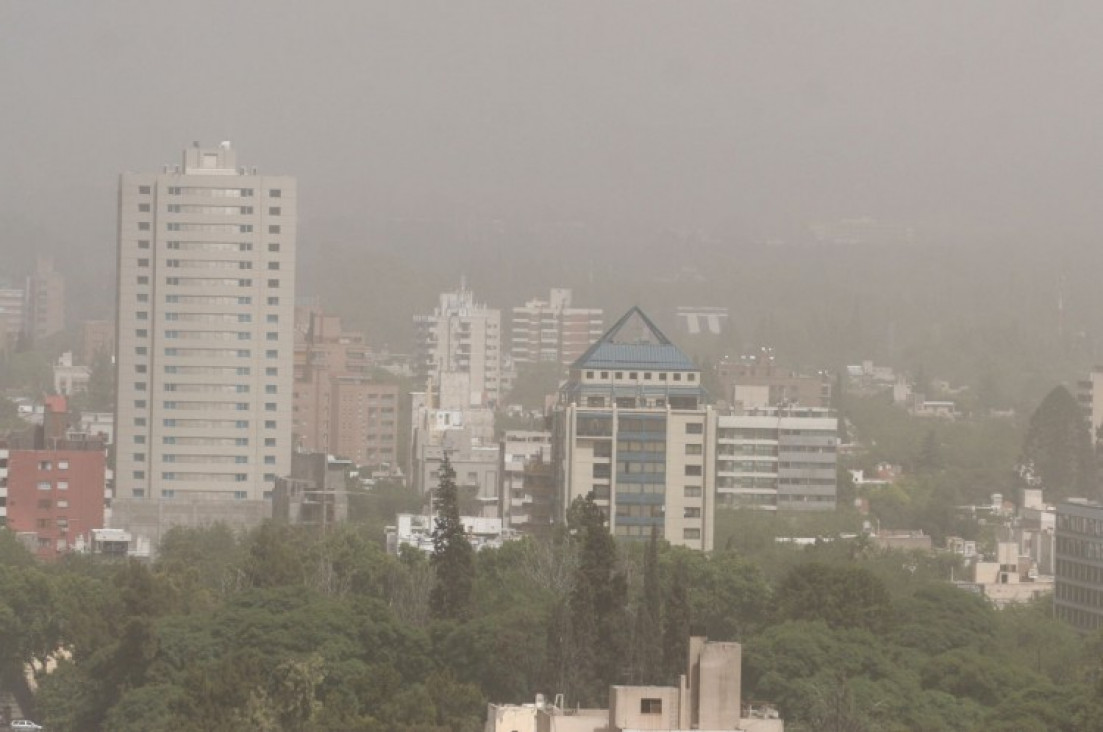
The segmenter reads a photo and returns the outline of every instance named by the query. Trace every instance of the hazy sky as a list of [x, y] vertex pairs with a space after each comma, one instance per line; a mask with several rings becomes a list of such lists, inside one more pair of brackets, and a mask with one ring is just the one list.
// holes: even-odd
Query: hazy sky
[[0, 2], [0, 252], [75, 251], [93, 267], [109, 268], [113, 254], [117, 173], [175, 163], [190, 141], [233, 140], [242, 164], [299, 176], [301, 240], [355, 236], [364, 221], [393, 219], [624, 222], [755, 237], [793, 229], [813, 220], [869, 215], [935, 232], [1018, 232], [1044, 240], [1055, 231], [1097, 235], [1103, 191], [1103, 3], [1009, 0], [762, 2], [625, 1], [543, 2], [365, 2], [150, 2]]

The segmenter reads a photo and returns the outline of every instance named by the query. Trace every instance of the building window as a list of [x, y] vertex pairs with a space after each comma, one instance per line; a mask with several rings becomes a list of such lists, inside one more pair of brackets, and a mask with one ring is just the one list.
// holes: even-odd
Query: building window
[[53, 465], [51, 461], [40, 461], [38, 464], [38, 470], [43, 471], [49, 471], [53, 469]]
[[51, 499], [46, 498], [37, 500], [37, 508], [47, 510], [52, 507], [52, 503]]
[[150, 240], [138, 240], [138, 249], [150, 249]]
[[266, 376], [278, 376], [278, 367], [266, 367], [265, 372]]
[[275, 447], [277, 443], [276, 438], [265, 438], [264, 443], [265, 447]]
[[136, 498], [143, 498], [145, 495], [145, 489], [132, 489], [132, 496]]
[[151, 194], [151, 187], [147, 185], [143, 186], [139, 186], [139, 194], [146, 195]]
[[642, 698], [640, 704], [640, 714], [662, 714], [662, 700], [659, 698]]
[[266, 317], [266, 323], [278, 323], [278, 314], [268, 314]]
[[273, 234], [279, 234], [281, 231], [281, 225], [269, 225], [268, 229], [268, 233]]
[[142, 231], [150, 231], [150, 222], [138, 222], [138, 229]]
[[270, 306], [279, 306], [279, 296], [275, 297], [267, 297], [267, 304]]
[[278, 288], [281, 282], [277, 279], [268, 279], [267, 282], [267, 286], [271, 288]]
[[277, 216], [281, 215], [281, 207], [269, 207], [268, 211], [269, 215]]
[[149, 276], [137, 276], [137, 285], [149, 285]]
[[276, 460], [275, 456], [265, 456], [264, 459], [264, 463], [267, 464], [275, 464]]
[[274, 350], [266, 350], [265, 354], [266, 358], [278, 358], [278, 351]]
[[274, 341], [278, 340], [278, 332], [267, 332], [266, 335], [266, 340], [270, 341]]
[[703, 424], [699, 423], [687, 423], [685, 429], [685, 434], [694, 434], [696, 435], [703, 434]]
[[269, 189], [269, 197], [274, 198], [280, 198], [282, 194], [281, 189]]
[[280, 243], [268, 243], [268, 252], [280, 252]]
[[702, 466], [698, 465], [685, 465], [685, 476], [702, 476]]
[[57, 464], [57, 470], [69, 470], [69, 460], [59, 460]]
[[703, 446], [699, 444], [685, 444], [685, 455], [702, 455]]
[[280, 270], [280, 263], [277, 261], [272, 261], [268, 263], [267, 268], [270, 270]]
[[697, 498], [702, 496], [702, 490], [701, 486], [684, 486], [684, 496], [688, 498]]
[[684, 518], [701, 518], [701, 508], [697, 507], [686, 507], [684, 510]]
[[133, 471], [133, 478], [138, 479], [145, 479], [145, 471], [139, 470], [135, 470], [137, 471]]
[[673, 376], [673, 380], [676, 381], [681, 381], [681, 378], [682, 374], [680, 373], [674, 373]]
[[44, 491], [48, 491], [52, 489], [52, 484], [48, 481], [39, 481], [37, 484], [37, 490]]
[[150, 212], [150, 203], [139, 203], [138, 208], [139, 212]]
[[683, 530], [683, 539], [690, 540], [700, 540], [701, 536], [701, 532], [699, 528], [687, 528]]
[[266, 420], [264, 423], [264, 427], [267, 429], [276, 429], [276, 420]]
[[273, 394], [277, 393], [277, 385], [265, 385], [265, 393], [269, 394]]

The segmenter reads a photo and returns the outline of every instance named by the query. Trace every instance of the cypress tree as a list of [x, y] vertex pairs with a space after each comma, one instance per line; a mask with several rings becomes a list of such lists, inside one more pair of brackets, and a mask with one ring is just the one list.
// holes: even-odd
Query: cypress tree
[[684, 578], [685, 564], [680, 560], [675, 565], [666, 602], [662, 636], [663, 650], [663, 674], [668, 679], [675, 679], [686, 670], [688, 654], [688, 642], [691, 620], [687, 589]]
[[1032, 415], [1020, 457], [1021, 473], [1033, 475], [1051, 500], [1071, 496], [1094, 498], [1099, 496], [1090, 431], [1079, 404], [1064, 386], [1058, 386], [1051, 391]]
[[658, 526], [653, 526], [644, 561], [642, 593], [638, 604], [634, 634], [633, 675], [637, 683], [648, 685], [660, 685], [669, 679], [664, 678], [663, 651], [658, 641], [662, 633], [661, 612], [661, 594], [658, 570]]
[[433, 498], [435, 517], [432, 535], [434, 549], [430, 561], [435, 580], [429, 597], [431, 617], [438, 619], [464, 620], [471, 615], [472, 594], [475, 572], [473, 550], [465, 535], [459, 513], [458, 494], [454, 471], [446, 454], [440, 472], [440, 481]]

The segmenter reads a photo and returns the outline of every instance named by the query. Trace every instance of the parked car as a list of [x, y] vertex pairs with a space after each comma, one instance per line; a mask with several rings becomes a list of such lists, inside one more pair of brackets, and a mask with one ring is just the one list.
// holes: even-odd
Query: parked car
[[32, 721], [24, 719], [16, 719], [10, 723], [9, 728], [14, 731], [23, 732], [36, 732], [44, 729], [42, 726], [37, 724]]

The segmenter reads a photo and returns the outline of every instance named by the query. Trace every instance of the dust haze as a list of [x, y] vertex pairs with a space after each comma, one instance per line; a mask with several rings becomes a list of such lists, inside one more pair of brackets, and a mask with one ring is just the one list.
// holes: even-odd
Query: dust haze
[[70, 281], [70, 315], [109, 316], [112, 307], [117, 178], [122, 170], [157, 170], [193, 141], [233, 140], [243, 164], [299, 177], [301, 294], [317, 294], [374, 340], [405, 348], [411, 313], [431, 307], [436, 292], [466, 275], [481, 299], [505, 308], [559, 285], [576, 289], [576, 299], [612, 309], [638, 301], [665, 316], [677, 304], [723, 305], [732, 308], [732, 349], [768, 340], [806, 364], [867, 356], [913, 363], [926, 358], [951, 375], [990, 367], [979, 361], [1017, 359], [1028, 379], [1059, 353], [1078, 365], [1096, 359], [1103, 307], [1097, 284], [1103, 175], [1101, 125], [1103, 6], [1093, 2], [983, 0], [975, 2], [421, 2], [6, 3], [0, 7], [0, 152], [0, 276], [23, 276], [36, 252], [52, 253]]

